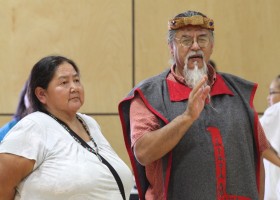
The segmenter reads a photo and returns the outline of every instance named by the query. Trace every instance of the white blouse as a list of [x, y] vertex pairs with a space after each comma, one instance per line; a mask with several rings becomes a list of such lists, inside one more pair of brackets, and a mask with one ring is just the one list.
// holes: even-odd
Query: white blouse
[[[15, 200], [100, 200], [105, 199], [115, 200], [122, 199], [118, 186], [111, 172], [105, 164], [101, 163], [97, 156], [87, 150], [80, 144], [75, 141], [72, 137], [61, 125], [48, 115], [41, 112], [36, 112], [27, 116], [17, 123], [6, 136], [0, 144], [0, 153], [9, 153], [35, 160], [34, 171], [18, 185]], [[114, 167], [121, 179], [125, 190], [126, 198], [128, 200], [133, 184], [133, 177], [131, 172], [127, 165], [120, 159], [103, 135], [97, 122], [92, 118], [82, 114], [78, 115], [84, 120], [88, 127], [91, 135], [94, 139], [99, 149], [99, 153]]]
[[[279, 156], [280, 152], [280, 102], [271, 106], [265, 111], [263, 116], [260, 119], [261, 124], [265, 132], [267, 138], [273, 147], [278, 153]], [[273, 200], [280, 199], [280, 168], [277, 166], [266, 160], [264, 160], [265, 174], [265, 196], [264, 200]]]

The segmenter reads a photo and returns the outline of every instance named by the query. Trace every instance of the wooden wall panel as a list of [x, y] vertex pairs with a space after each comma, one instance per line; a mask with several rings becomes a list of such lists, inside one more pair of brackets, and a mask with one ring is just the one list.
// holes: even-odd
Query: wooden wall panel
[[12, 116], [0, 116], [0, 127], [5, 124], [11, 120], [12, 120]]
[[255, 100], [255, 106], [258, 112], [263, 112], [267, 106], [266, 98], [268, 91], [268, 86], [271, 80], [276, 74], [280, 74], [280, 70], [277, 64], [277, 59], [280, 55], [280, 44], [277, 39], [280, 28], [277, 24], [280, 24], [280, 13], [277, 11], [280, 6], [280, 1], [276, 0], [264, 1], [246, 0], [231, 0], [227, 1], [215, 0], [204, 0], [200, 1], [194, 0], [179, 0], [175, 1], [163, 0], [156, 0], [152, 1], [144, 0], [139, 1], [135, 1], [135, 26], [136, 62], [135, 66], [136, 74], [136, 82], [153, 75], [157, 74], [169, 66], [169, 53], [166, 40], [167, 30], [167, 21], [178, 13], [188, 10], [197, 10], [207, 15], [215, 20], [215, 45], [212, 57], [216, 62], [220, 71], [228, 72], [258, 83], [259, 85]]
[[14, 111], [17, 103], [18, 94], [32, 67], [39, 59], [45, 56], [53, 54], [59, 54], [64, 55], [72, 59], [77, 63], [81, 70], [82, 78], [86, 92], [86, 101], [81, 111], [86, 112], [98, 112], [100, 113], [117, 112], [117, 103], [131, 87], [132, 40], [131, 13], [131, 0], [116, 1], [106, 0], [85, 0], [81, 1], [71, 0], [64, 0], [60, 1], [52, 0], [35, 1], [31, 0], [25, 0], [19, 1], [16, 0], [12, 1], [0, 1], [0, 22], [1, 26], [0, 39], [0, 67], [1, 69], [0, 80], [1, 87], [5, 94], [0, 96], [0, 113], [9, 113]]

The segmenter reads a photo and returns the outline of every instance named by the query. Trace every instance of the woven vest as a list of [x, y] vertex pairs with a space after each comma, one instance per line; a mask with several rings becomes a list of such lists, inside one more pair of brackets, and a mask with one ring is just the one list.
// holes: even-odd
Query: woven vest
[[[162, 159], [163, 167], [162, 177], [165, 181], [164, 185], [166, 198], [172, 200], [201, 200], [212, 200], [217, 199], [222, 200], [231, 199], [258, 200], [258, 187], [259, 165], [258, 142], [256, 131], [256, 114], [252, 106], [252, 98], [256, 89], [256, 85], [232, 75], [220, 73], [226, 84], [234, 95], [217, 95], [211, 97], [211, 103], [206, 105], [199, 117], [192, 125], [174, 149]], [[119, 108], [120, 116], [123, 123], [124, 136], [128, 151], [131, 151], [130, 146], [130, 136], [129, 113], [130, 100], [134, 95], [136, 89], [142, 91], [146, 99], [163, 126], [185, 111], [188, 101], [170, 102], [166, 80], [169, 70], [155, 77], [145, 80], [135, 87], [129, 94], [125, 100], [120, 103]], [[135, 175], [140, 198], [144, 199], [144, 194], [148, 186], [147, 180], [145, 177], [145, 168], [138, 163], [134, 156], [130, 156]]]

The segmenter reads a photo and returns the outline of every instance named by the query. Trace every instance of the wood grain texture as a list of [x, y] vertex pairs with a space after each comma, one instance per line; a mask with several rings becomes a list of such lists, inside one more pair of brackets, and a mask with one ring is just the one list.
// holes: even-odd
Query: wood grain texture
[[0, 54], [0, 66], [1, 70], [0, 79], [0, 84], [6, 95], [0, 97], [0, 113], [9, 112], [13, 112], [17, 99], [18, 94], [33, 65], [42, 57], [54, 54], [61, 54], [74, 60], [80, 68], [83, 82], [86, 92], [86, 101], [81, 111], [94, 112], [116, 112], [118, 102], [126, 93], [131, 87], [131, 11], [131, 2], [128, 0], [119, 1], [103, 0], [86, 0], [80, 1], [72, 0], [62, 1], [48, 0], [40, 1], [25, 0], [21, 1], [0, 1], [1, 29], [0, 41], [1, 45]]

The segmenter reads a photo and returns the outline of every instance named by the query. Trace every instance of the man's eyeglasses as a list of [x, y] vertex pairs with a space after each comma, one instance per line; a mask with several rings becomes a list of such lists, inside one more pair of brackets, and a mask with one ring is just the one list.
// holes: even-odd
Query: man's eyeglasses
[[280, 94], [280, 91], [271, 91], [270, 90], [269, 95]]
[[[179, 40], [180, 45], [184, 47], [189, 48], [193, 45], [194, 41], [194, 38], [190, 37], [183, 36], [182, 38], [175, 38], [178, 42]], [[210, 40], [209, 36], [203, 35], [202, 36], [198, 36], [196, 40], [197, 44], [202, 48], [207, 47], [210, 41]]]

